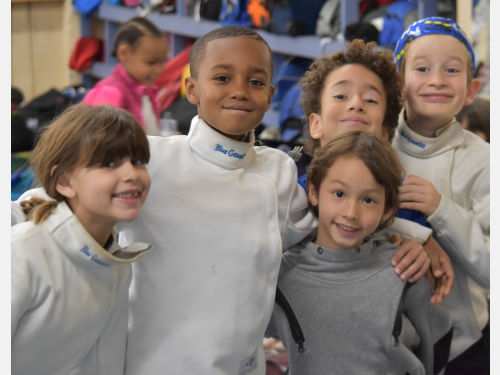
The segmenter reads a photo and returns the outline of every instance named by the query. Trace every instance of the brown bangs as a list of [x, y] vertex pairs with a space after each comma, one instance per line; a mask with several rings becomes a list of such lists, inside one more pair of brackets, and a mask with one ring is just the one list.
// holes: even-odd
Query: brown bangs
[[92, 120], [86, 125], [90, 128], [85, 131], [87, 139], [83, 142], [87, 151], [86, 156], [88, 157], [86, 165], [89, 166], [101, 164], [126, 157], [136, 160], [139, 160], [146, 165], [150, 159], [150, 153], [148, 140], [143, 130], [135, 119], [130, 115], [123, 111], [114, 111], [113, 115], [106, 118], [103, 125], [103, 119], [101, 118], [98, 123]]

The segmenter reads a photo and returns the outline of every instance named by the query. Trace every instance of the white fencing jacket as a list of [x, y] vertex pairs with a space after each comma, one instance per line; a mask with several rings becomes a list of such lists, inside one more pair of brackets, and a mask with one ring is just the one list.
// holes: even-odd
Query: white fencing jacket
[[222, 135], [197, 117], [192, 120], [189, 136], [150, 137], [151, 159], [147, 167], [153, 184], [139, 218], [120, 233], [120, 241], [129, 242], [147, 240], [156, 249], [133, 267], [134, 274], [130, 294], [130, 319], [127, 351], [126, 374], [228, 374], [260, 375], [266, 373], [262, 339], [273, 308], [276, 284], [282, 250], [301, 241], [318, 224], [309, 211], [305, 192], [297, 183], [297, 173], [294, 161], [282, 151], [266, 147], [254, 147], [255, 137], [251, 131], [249, 142], [239, 142]]
[[441, 201], [436, 211], [427, 218], [433, 229], [435, 238], [449, 256], [455, 273], [456, 279], [450, 294], [443, 300], [443, 306], [449, 308], [454, 323], [454, 333], [450, 356], [450, 360], [456, 357], [481, 337], [481, 331], [488, 322], [487, 302], [484, 288], [489, 289], [490, 277], [490, 145], [470, 132], [463, 130], [455, 119], [449, 124], [436, 132], [436, 138], [423, 137], [409, 128], [404, 119], [404, 112], [402, 112], [393, 142], [406, 173], [419, 176], [430, 181], [441, 195]]
[[140, 258], [150, 246], [143, 244], [132, 252], [120, 248], [116, 242], [112, 240], [106, 252], [88, 233], [63, 201], [48, 219], [39, 225], [27, 222], [12, 227], [11, 280], [11, 369], [13, 375], [69, 375], [122, 375], [124, 370], [126, 346], [128, 313], [128, 291], [131, 280], [131, 268], [130, 263]]

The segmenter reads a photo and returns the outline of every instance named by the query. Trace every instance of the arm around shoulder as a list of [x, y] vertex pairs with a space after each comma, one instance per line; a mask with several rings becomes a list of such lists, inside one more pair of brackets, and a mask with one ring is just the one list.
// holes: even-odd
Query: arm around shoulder
[[286, 220], [282, 235], [283, 248], [287, 249], [298, 243], [313, 231], [318, 225], [317, 220], [309, 209], [308, 204], [308, 199], [306, 193], [297, 181], [297, 171], [296, 166], [293, 160], [289, 157], [289, 164], [291, 169], [290, 192]]

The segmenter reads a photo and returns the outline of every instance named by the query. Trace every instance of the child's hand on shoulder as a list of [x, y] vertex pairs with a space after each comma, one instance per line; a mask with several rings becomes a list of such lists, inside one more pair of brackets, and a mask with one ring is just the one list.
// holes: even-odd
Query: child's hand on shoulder
[[421, 212], [428, 217], [434, 213], [439, 205], [441, 198], [441, 194], [436, 189], [431, 182], [415, 175], [409, 175], [403, 182], [400, 188], [400, 208], [416, 210]]
[[418, 244], [414, 239], [403, 239], [397, 235], [393, 235], [390, 240], [392, 244], [399, 246], [394, 255], [391, 263], [395, 268], [395, 272], [399, 275], [402, 280], [408, 280], [411, 282], [415, 282], [426, 273], [431, 263], [429, 257], [424, 249], [422, 245]]
[[428, 241], [424, 245], [424, 249], [427, 253], [431, 261], [431, 268], [432, 272], [428, 272], [428, 276], [434, 287], [434, 292], [431, 298], [431, 303], [433, 304], [442, 302], [445, 296], [447, 296], [450, 292], [455, 279], [455, 275], [451, 263], [450, 259], [441, 247], [433, 237], [430, 237]]

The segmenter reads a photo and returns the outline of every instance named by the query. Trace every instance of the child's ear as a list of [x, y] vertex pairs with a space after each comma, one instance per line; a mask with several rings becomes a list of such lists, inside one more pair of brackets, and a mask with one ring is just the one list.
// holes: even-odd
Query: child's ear
[[387, 208], [382, 217], [382, 222], [384, 222], [388, 220], [393, 214], [394, 212], [392, 208]]
[[467, 89], [466, 97], [464, 102], [464, 106], [470, 105], [473, 102], [476, 95], [479, 90], [481, 85], [479, 80], [477, 79], [472, 79], [470, 83], [468, 84]]
[[323, 133], [321, 125], [321, 115], [320, 115], [316, 113], [311, 113], [309, 117], [309, 128], [311, 136], [314, 139], [319, 139], [323, 137]]
[[118, 60], [121, 62], [126, 62], [130, 55], [131, 55], [132, 51], [129, 45], [127, 44], [123, 44], [119, 45], [116, 51], [116, 55]]
[[313, 206], [318, 206], [319, 202], [319, 200], [316, 192], [312, 183], [309, 183], [308, 188], [308, 196], [309, 200]]
[[69, 199], [73, 198], [76, 196], [76, 192], [71, 183], [71, 181], [70, 177], [67, 172], [65, 172], [62, 174], [57, 178], [56, 189], [59, 193]]
[[200, 103], [200, 102], [196, 87], [196, 83], [195, 79], [189, 76], [188, 75], [185, 79], [185, 85], [186, 97], [190, 103], [197, 105]]
[[274, 85], [270, 85], [270, 91], [268, 100], [268, 104], [270, 107], [271, 101], [275, 91], [275, 87]]
[[400, 103], [404, 103], [406, 100], [406, 92], [405, 88], [403, 88], [400, 93], [399, 100]]

